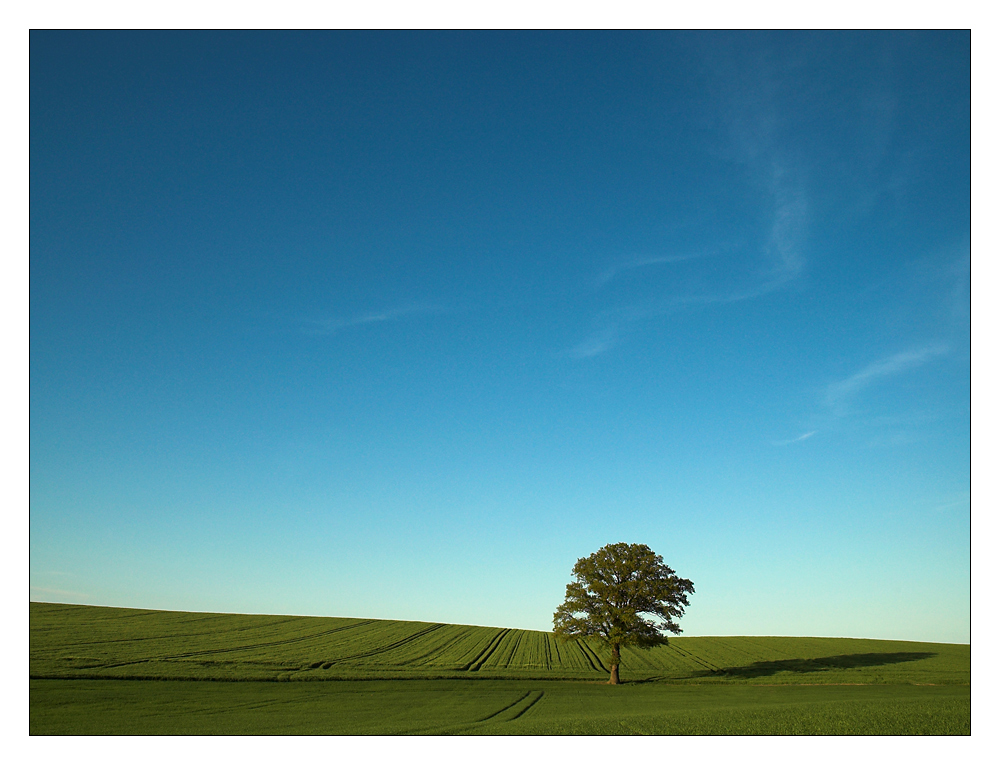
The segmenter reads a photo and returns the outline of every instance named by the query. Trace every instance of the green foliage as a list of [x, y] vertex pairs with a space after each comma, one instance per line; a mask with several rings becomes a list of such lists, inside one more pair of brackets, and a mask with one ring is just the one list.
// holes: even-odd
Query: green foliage
[[687, 595], [694, 592], [693, 582], [680, 578], [647, 545], [618, 543], [608, 545], [586, 558], [579, 559], [573, 569], [575, 581], [567, 585], [565, 600], [554, 613], [554, 634], [566, 640], [595, 636], [611, 649], [611, 682], [618, 683], [617, 671], [621, 647], [630, 645], [645, 648], [668, 644], [666, 632], [677, 634], [682, 631], [674, 620], [681, 617], [689, 604]]

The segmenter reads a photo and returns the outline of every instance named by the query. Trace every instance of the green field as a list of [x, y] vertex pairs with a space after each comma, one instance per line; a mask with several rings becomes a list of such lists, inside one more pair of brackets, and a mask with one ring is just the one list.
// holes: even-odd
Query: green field
[[34, 603], [30, 605], [30, 730], [32, 734], [129, 733], [326, 733], [349, 734], [428, 733], [538, 734], [550, 733], [963, 734], [970, 733], [970, 646], [830, 638], [746, 637], [680, 637], [649, 651], [625, 650], [622, 657], [622, 687], [606, 687], [606, 661], [598, 644], [560, 643], [546, 632], [385, 620], [191, 613]]

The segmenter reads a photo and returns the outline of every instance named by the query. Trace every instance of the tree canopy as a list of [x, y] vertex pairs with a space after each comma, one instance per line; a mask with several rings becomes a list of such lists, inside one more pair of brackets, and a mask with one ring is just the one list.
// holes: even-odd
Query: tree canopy
[[667, 632], [677, 634], [682, 630], [674, 620], [681, 617], [689, 604], [687, 594], [695, 592], [692, 581], [677, 577], [672, 569], [646, 545], [618, 543], [607, 545], [588, 557], [579, 559], [573, 569], [575, 580], [567, 585], [565, 602], [554, 613], [554, 633], [561, 638], [567, 640], [596, 636], [610, 648], [611, 657], [610, 684], [619, 684], [620, 648], [627, 645], [647, 648], [668, 643]]

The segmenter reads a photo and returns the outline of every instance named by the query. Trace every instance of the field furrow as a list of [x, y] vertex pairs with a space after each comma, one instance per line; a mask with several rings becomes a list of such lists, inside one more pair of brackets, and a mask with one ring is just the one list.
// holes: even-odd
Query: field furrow
[[500, 643], [510, 631], [509, 629], [501, 629], [494, 637], [480, 654], [467, 665], [463, 669], [467, 671], [479, 671], [492, 654], [495, 652]]
[[543, 699], [544, 695], [544, 691], [532, 691], [530, 693], [531, 697], [527, 704], [520, 708], [514, 715], [509, 718], [512, 721], [521, 717]]
[[389, 653], [421, 639], [423, 637], [445, 626], [441, 624], [432, 624], [417, 632], [383, 646], [341, 657], [333, 661], [334, 664], [353, 661], [358, 659], [369, 658], [381, 654]]

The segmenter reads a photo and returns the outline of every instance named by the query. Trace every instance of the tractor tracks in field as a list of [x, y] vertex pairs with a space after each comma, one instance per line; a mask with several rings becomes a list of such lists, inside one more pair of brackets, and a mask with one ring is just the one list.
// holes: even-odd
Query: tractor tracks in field
[[[111, 645], [118, 644], [130, 644], [148, 641], [162, 641], [195, 638], [212, 635], [216, 637], [219, 633], [216, 629], [202, 632], [177, 633], [88, 641], [74, 641], [74, 647], [84, 646]], [[227, 629], [225, 634], [267, 629], [297, 621], [302, 617], [291, 617], [264, 624], [257, 624]], [[333, 628], [337, 630], [357, 625], [346, 625], [345, 627]], [[62, 650], [61, 646], [49, 650]]]
[[524, 637], [524, 632], [519, 630], [513, 647], [507, 660], [504, 665], [509, 668], [512, 662], [517, 655], [519, 647]]
[[508, 704], [493, 712], [477, 719], [465, 722], [442, 727], [436, 726], [407, 731], [410, 735], [462, 735], [472, 732], [485, 725], [509, 723], [519, 719], [540, 702], [545, 695], [545, 691], [537, 690], [529, 690]]
[[689, 651], [678, 647], [675, 643], [671, 643], [669, 647], [678, 653], [684, 659], [696, 665], [713, 673], [723, 673], [724, 669], [696, 656]]
[[506, 721], [512, 721], [521, 717], [539, 702], [541, 701], [544, 696], [544, 691], [531, 691], [530, 694], [532, 698], [512, 716]]
[[484, 725], [511, 722], [521, 717], [541, 701], [545, 694], [543, 690], [529, 690], [507, 705], [489, 714], [474, 721], [434, 732], [438, 734], [464, 734]]
[[483, 665], [497, 649], [502, 641], [512, 630], [508, 628], [504, 628], [499, 631], [489, 642], [485, 648], [473, 659], [461, 668], [462, 671], [479, 671]]
[[280, 640], [255, 643], [243, 645], [194, 651], [164, 656], [156, 656], [127, 661], [104, 664], [92, 668], [108, 669], [154, 661], [167, 661], [192, 658], [194, 657], [287, 645], [307, 641], [375, 623], [377, 620], [369, 619], [319, 632]]
[[436, 656], [446, 655], [451, 646], [464, 640], [465, 636], [460, 633], [456, 633], [442, 642], [428, 646], [422, 653], [403, 659], [397, 661], [398, 666], [414, 666], [426, 664], [428, 659], [432, 659]]
[[516, 712], [503, 720], [505, 722], [509, 722], [519, 718], [540, 701], [544, 696], [544, 691], [533, 690], [527, 692], [511, 703], [495, 712], [475, 721], [475, 724], [479, 724], [494, 720], [504, 714], [516, 709]]
[[592, 648], [581, 640], [577, 644], [580, 648], [585, 658], [594, 671], [607, 673], [611, 671], [604, 665], [602, 660]]
[[440, 624], [432, 624], [422, 630], [390, 643], [368, 651], [341, 657], [331, 660], [323, 662], [317, 662], [309, 667], [313, 669], [321, 667], [324, 669], [328, 669], [334, 665], [343, 662], [362, 658], [366, 658], [388, 652], [406, 645], [442, 628], [447, 625]]

